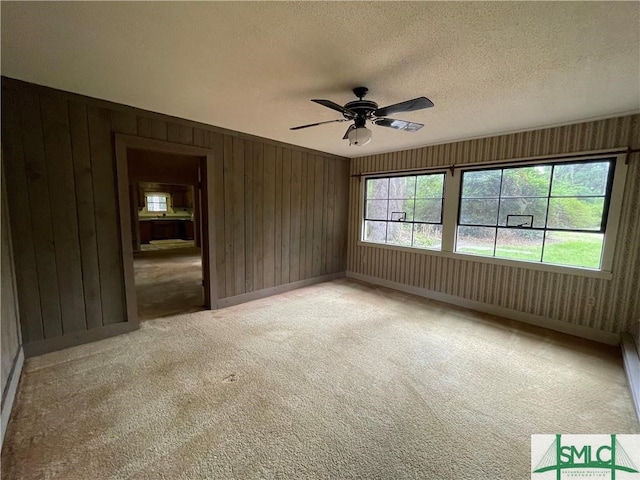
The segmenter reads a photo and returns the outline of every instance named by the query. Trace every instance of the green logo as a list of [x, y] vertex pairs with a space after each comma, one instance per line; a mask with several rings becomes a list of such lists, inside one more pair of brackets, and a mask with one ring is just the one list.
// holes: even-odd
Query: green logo
[[[562, 445], [562, 434], [556, 434], [554, 439], [535, 467], [532, 473], [542, 473], [556, 470], [556, 479], [560, 480], [562, 471], [566, 470], [578, 473], [577, 469], [590, 470], [602, 469], [609, 472], [611, 480], [615, 480], [617, 471], [632, 473], [639, 473], [637, 468], [614, 434], [610, 435], [610, 440], [602, 444], [602, 435], [571, 435], [572, 442]], [[573, 478], [586, 478], [572, 475]], [[592, 441], [597, 438], [597, 443]]]

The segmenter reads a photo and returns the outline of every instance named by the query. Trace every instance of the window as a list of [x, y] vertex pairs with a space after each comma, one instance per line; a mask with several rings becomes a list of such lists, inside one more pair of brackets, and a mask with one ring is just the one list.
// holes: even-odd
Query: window
[[366, 179], [365, 196], [365, 208], [363, 240], [369, 242], [440, 250], [442, 238], [443, 197], [445, 173], [429, 174]]
[[556, 163], [517, 167], [478, 170], [462, 172], [462, 179], [455, 252], [590, 268], [600, 268], [609, 201], [614, 170], [613, 159], [572, 163]]
[[168, 212], [167, 201], [167, 194], [159, 194], [146, 194], [146, 204], [148, 212]]
[[361, 242], [382, 244], [389, 248], [429, 249], [429, 254], [459, 258], [473, 254], [475, 261], [521, 266], [549, 271], [568, 272], [606, 278], [610, 276], [626, 172], [625, 154], [594, 158], [544, 159], [491, 165], [462, 165], [428, 172], [418, 171], [410, 175], [384, 176], [379, 175], [363, 176], [363, 212]]

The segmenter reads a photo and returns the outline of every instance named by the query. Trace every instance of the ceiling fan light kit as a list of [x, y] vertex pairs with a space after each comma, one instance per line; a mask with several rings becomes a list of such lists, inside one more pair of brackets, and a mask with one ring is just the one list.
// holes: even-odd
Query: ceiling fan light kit
[[350, 146], [362, 146], [368, 144], [372, 139], [372, 134], [371, 130], [370, 130], [363, 126], [364, 127], [358, 127], [348, 130], [348, 138]]
[[355, 87], [352, 92], [360, 99], [348, 103], [343, 106], [329, 100], [315, 99], [311, 101], [342, 113], [344, 118], [299, 126], [290, 128], [292, 131], [329, 123], [349, 121], [354, 122], [347, 130], [343, 138], [349, 140], [350, 145], [361, 146], [368, 144], [372, 138], [372, 131], [365, 127], [367, 121], [379, 126], [387, 127], [410, 132], [415, 132], [424, 126], [423, 124], [384, 117], [397, 113], [412, 111], [433, 107], [434, 103], [425, 97], [421, 97], [380, 108], [375, 102], [363, 99], [369, 90], [365, 87]]

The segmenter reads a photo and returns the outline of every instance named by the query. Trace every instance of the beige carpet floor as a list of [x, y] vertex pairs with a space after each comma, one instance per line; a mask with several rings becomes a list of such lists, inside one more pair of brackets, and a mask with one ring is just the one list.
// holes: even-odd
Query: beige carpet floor
[[177, 248], [138, 252], [134, 254], [134, 270], [139, 319], [143, 321], [203, 309], [202, 264], [200, 248], [192, 247], [190, 248]]
[[530, 435], [536, 433], [640, 433], [617, 349], [346, 279], [341, 279], [214, 312], [204, 311], [149, 321], [130, 334], [29, 359], [26, 363], [14, 411], [2, 453], [2, 479], [457, 479], [530, 479]]

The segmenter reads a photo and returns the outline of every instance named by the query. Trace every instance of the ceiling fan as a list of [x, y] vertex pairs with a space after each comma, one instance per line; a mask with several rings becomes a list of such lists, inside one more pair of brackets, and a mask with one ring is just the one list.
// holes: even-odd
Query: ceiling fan
[[411, 132], [415, 132], [424, 126], [423, 124], [390, 118], [386, 118], [387, 115], [418, 110], [433, 107], [433, 102], [425, 97], [421, 97], [380, 108], [374, 101], [363, 100], [369, 89], [365, 87], [355, 87], [352, 92], [360, 99], [352, 101], [343, 106], [329, 100], [313, 99], [312, 101], [324, 106], [342, 113], [344, 118], [299, 126], [290, 128], [290, 130], [297, 130], [324, 124], [349, 121], [355, 122], [348, 127], [343, 139], [348, 139], [351, 145], [361, 146], [371, 142], [372, 132], [366, 128], [366, 122], [370, 121], [376, 125]]

